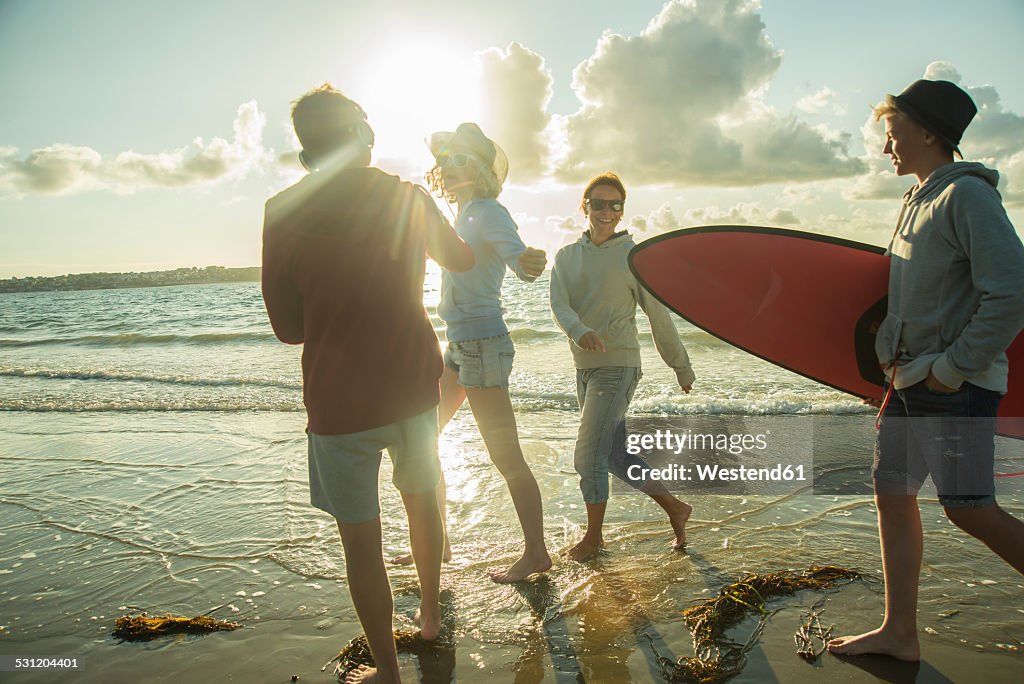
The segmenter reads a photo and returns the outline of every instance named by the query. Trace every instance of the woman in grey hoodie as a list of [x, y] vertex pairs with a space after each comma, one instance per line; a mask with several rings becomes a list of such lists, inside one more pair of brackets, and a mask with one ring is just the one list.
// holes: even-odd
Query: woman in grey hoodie
[[[623, 215], [626, 192], [621, 180], [610, 171], [591, 180], [584, 192], [581, 208], [590, 226], [577, 242], [559, 250], [551, 273], [550, 300], [554, 321], [568, 335], [577, 373], [577, 394], [581, 412], [581, 421], [574, 451], [574, 462], [587, 510], [587, 528], [583, 539], [566, 553], [575, 560], [584, 560], [597, 554], [603, 546], [602, 528], [609, 491], [608, 471], [632, 486], [639, 488], [626, 474], [630, 465], [648, 466], [626, 452], [625, 413], [642, 373], [635, 311], [638, 303], [649, 318], [656, 346], [665, 363], [674, 369], [682, 392], [689, 393], [695, 378], [687, 354], [666, 308], [643, 290], [628, 267], [627, 256], [635, 243], [626, 231], [614, 232]], [[693, 508], [675, 498], [657, 481], [645, 481], [642, 489], [666, 511], [675, 535], [673, 547], [679, 549], [686, 543], [685, 526]]]

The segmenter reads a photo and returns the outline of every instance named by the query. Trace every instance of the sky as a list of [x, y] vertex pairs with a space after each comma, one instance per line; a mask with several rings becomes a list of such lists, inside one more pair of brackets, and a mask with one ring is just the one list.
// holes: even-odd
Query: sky
[[1024, 4], [1018, 0], [809, 2], [793, 0], [617, 0], [526, 0], [504, 5], [467, 0], [353, 2], [232, 0], [163, 2], [0, 0], [0, 278], [106, 271], [149, 271], [191, 266], [257, 266], [265, 200], [302, 177], [289, 117], [291, 101], [326, 80], [363, 105], [376, 132], [375, 165], [419, 183], [432, 163], [423, 140], [433, 132], [476, 120], [509, 154], [511, 172], [501, 199], [513, 215], [526, 242], [554, 252], [581, 232], [580, 195], [588, 178], [608, 169], [620, 174], [628, 189], [624, 222], [639, 241], [670, 229], [716, 223], [767, 225], [826, 233], [885, 245], [897, 216], [900, 196], [914, 181], [894, 176], [870, 107], [922, 77], [954, 80], [971, 94], [981, 110], [960, 144], [966, 158], [997, 168], [1006, 209], [1019, 231], [1024, 225], [1024, 43]]

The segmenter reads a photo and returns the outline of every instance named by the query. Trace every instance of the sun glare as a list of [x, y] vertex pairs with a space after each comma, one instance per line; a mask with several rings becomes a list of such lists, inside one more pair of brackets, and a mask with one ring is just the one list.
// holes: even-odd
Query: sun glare
[[426, 42], [420, 37], [411, 39], [396, 39], [384, 44], [376, 54], [368, 55], [358, 93], [353, 89], [353, 96], [363, 105], [377, 134], [376, 155], [421, 159], [425, 156], [424, 139], [436, 130], [452, 130], [461, 122], [476, 118], [478, 110], [477, 76], [471, 50], [460, 52], [448, 47], [444, 40], [437, 39]]

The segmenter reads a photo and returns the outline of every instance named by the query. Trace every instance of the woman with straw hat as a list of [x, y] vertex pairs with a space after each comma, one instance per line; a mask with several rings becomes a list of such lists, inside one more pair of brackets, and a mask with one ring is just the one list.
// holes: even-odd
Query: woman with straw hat
[[[508, 387], [515, 349], [502, 315], [500, 292], [506, 268], [512, 270], [520, 279], [530, 283], [542, 274], [547, 261], [543, 251], [527, 247], [519, 237], [518, 229], [509, 212], [497, 199], [509, 171], [506, 153], [473, 123], [463, 123], [453, 132], [435, 132], [427, 142], [436, 162], [426, 177], [434, 193], [459, 207], [454, 230], [472, 247], [477, 262], [472, 270], [461, 273], [443, 270], [439, 315], [446, 325], [447, 341], [439, 411], [439, 427], [443, 428], [467, 398], [490, 457], [507, 483], [524, 536], [524, 554], [506, 570], [490, 574], [494, 581], [504, 583], [514, 582], [550, 568], [551, 560], [544, 542], [542, 504], [538, 485], [523, 456]], [[445, 484], [443, 476], [437, 490], [441, 512], [445, 510]], [[444, 558], [451, 558], [450, 544], [446, 533]], [[400, 557], [394, 562], [409, 563], [409, 557]]]

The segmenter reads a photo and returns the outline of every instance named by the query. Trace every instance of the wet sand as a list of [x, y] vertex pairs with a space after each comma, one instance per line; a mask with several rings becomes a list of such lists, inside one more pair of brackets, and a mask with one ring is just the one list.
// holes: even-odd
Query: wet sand
[[[81, 673], [5, 673], [3, 681], [260, 681], [333, 681], [320, 667], [360, 632], [348, 595], [338, 536], [330, 518], [308, 506], [301, 414], [252, 414], [8, 414], [0, 417], [2, 434], [0, 517], [0, 654], [31, 656], [78, 656], [85, 659]], [[883, 609], [874, 508], [869, 495], [814, 495], [809, 486], [789, 494], [697, 495], [686, 497], [695, 508], [687, 552], [669, 551], [670, 530], [659, 509], [643, 496], [615, 494], [608, 508], [606, 553], [586, 564], [560, 560], [545, 578], [507, 588], [490, 583], [486, 573], [515, 559], [519, 531], [502, 483], [489, 464], [469, 417], [460, 414], [441, 442], [449, 479], [455, 555], [442, 580], [454, 595], [456, 649], [433, 660], [402, 656], [407, 681], [448, 682], [577, 682], [663, 682], [657, 654], [672, 659], [693, 654], [693, 645], [679, 612], [745, 574], [835, 564], [863, 571], [868, 579], [825, 592], [807, 591], [769, 602], [773, 614], [737, 682], [1017, 681], [1024, 668], [1024, 582], [983, 547], [951, 526], [927, 491], [921, 502], [926, 535], [920, 617], [923, 662], [917, 667], [873, 657], [842, 660], [826, 654], [813, 666], [796, 657], [793, 639], [804, 611], [824, 597], [823, 624], [844, 635], [876, 627]], [[553, 550], [568, 547], [582, 535], [583, 510], [568, 452], [571, 441], [562, 416], [535, 413], [522, 425], [523, 445], [545, 495], [547, 535]], [[142, 644], [120, 643], [109, 636], [115, 617], [134, 607], [195, 616], [221, 605], [215, 616], [242, 621], [246, 629], [200, 637], [169, 637]], [[871, 434], [864, 416], [842, 417], [828, 449], [842, 456], [831, 469], [832, 476], [863, 483]], [[385, 555], [400, 552], [407, 542], [396, 493], [384, 485]], [[416, 602], [412, 569], [395, 569], [397, 627], [409, 627]], [[1024, 516], [1024, 477], [1000, 482], [1000, 500], [1012, 513]], [[747, 621], [732, 634], [740, 642], [755, 622]]]

